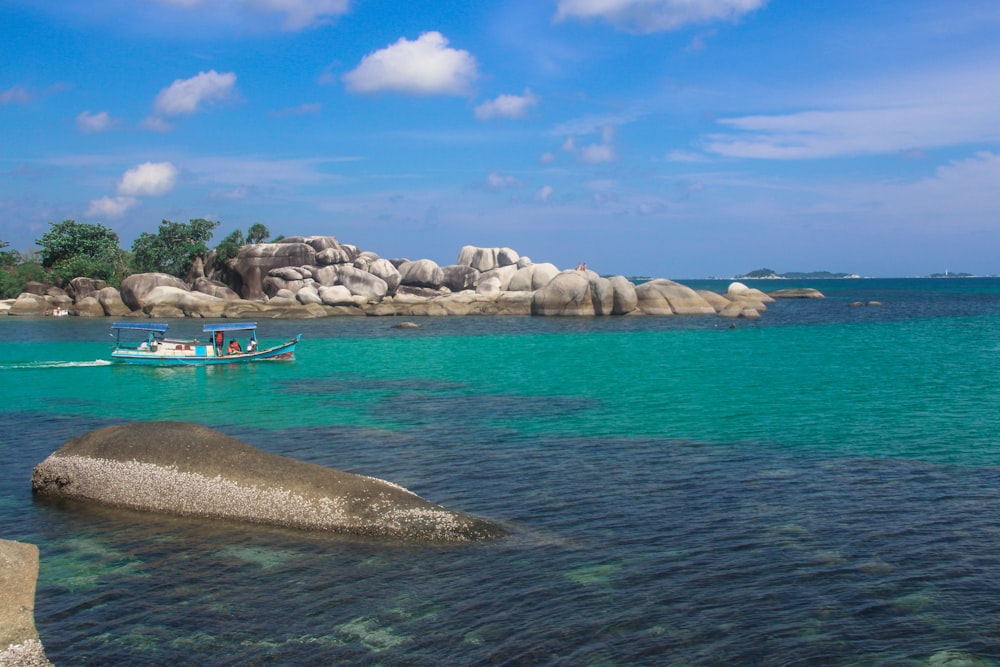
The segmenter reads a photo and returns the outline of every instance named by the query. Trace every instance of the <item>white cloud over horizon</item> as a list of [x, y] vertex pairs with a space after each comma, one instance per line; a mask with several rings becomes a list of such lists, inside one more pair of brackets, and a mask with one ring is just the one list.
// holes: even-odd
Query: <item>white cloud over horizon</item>
[[983, 141], [1000, 141], [1000, 131], [995, 120], [1000, 114], [1000, 89], [995, 85], [1000, 78], [1000, 63], [987, 63], [957, 71], [923, 71], [905, 78], [894, 77], [888, 80], [859, 80], [845, 85], [856, 92], [839, 94], [832, 90], [814, 103], [818, 108], [791, 112], [718, 118], [717, 123], [729, 130], [705, 135], [705, 152], [736, 158], [791, 160], [892, 153], [953, 146]]
[[603, 20], [622, 30], [647, 34], [678, 29], [691, 24], [698, 24], [716, 21], [734, 21], [764, 6], [769, 0], [559, 0], [554, 21], [559, 22], [569, 19], [584, 20]]
[[107, 218], [114, 219], [122, 217], [125, 213], [136, 206], [139, 202], [137, 198], [124, 196], [112, 197], [105, 196], [90, 202], [85, 214], [89, 218]]
[[472, 82], [479, 77], [477, 60], [468, 51], [453, 49], [448, 46], [449, 40], [439, 32], [433, 31], [421, 34], [418, 39], [412, 41], [403, 37], [393, 44], [364, 56], [357, 67], [342, 77], [349, 91], [360, 93], [374, 93], [390, 91], [421, 95], [466, 95], [470, 93]]

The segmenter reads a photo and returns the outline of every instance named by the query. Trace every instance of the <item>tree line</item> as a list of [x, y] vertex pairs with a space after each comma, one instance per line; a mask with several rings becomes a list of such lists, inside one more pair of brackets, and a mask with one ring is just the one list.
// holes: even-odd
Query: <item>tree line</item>
[[237, 255], [241, 246], [268, 241], [271, 232], [262, 224], [256, 223], [244, 233], [237, 229], [228, 235], [214, 248], [209, 248], [213, 233], [220, 223], [198, 218], [185, 223], [163, 220], [156, 234], [144, 232], [135, 239], [130, 251], [122, 250], [117, 232], [98, 223], [79, 223], [73, 220], [50, 223], [50, 229], [35, 241], [39, 251], [25, 254], [8, 249], [9, 242], [0, 240], [0, 298], [17, 297], [29, 281], [45, 282], [60, 286], [79, 276], [103, 280], [117, 288], [124, 278], [135, 273], [162, 272], [184, 279], [196, 260], [214, 252], [216, 261], [223, 266]]

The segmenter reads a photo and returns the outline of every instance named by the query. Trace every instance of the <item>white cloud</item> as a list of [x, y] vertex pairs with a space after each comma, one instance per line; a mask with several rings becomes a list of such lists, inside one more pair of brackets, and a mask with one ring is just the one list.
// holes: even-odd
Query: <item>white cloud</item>
[[577, 154], [578, 158], [583, 162], [591, 164], [597, 164], [615, 161], [617, 157], [613, 147], [608, 144], [591, 144], [580, 148]]
[[177, 169], [171, 162], [162, 162], [158, 163], [146, 162], [126, 171], [119, 182], [117, 191], [120, 196], [161, 196], [174, 188], [178, 173]]
[[26, 88], [22, 86], [14, 86], [6, 90], [0, 91], [0, 104], [6, 105], [9, 104], [24, 104], [30, 102], [33, 98], [32, 93]]
[[567, 19], [590, 20], [604, 20], [620, 29], [632, 32], [647, 33], [675, 30], [691, 24], [704, 23], [723, 20], [734, 21], [751, 12], [764, 6], [768, 0], [559, 0], [555, 20], [562, 21]]
[[549, 185], [543, 185], [539, 190], [535, 192], [534, 197], [535, 201], [546, 202], [549, 200], [551, 196], [554, 191], [553, 187]]
[[154, 110], [161, 116], [191, 115], [207, 104], [229, 100], [235, 96], [236, 75], [231, 72], [221, 73], [211, 70], [188, 79], [176, 80], [168, 87], [160, 91], [154, 101]]
[[475, 109], [475, 117], [482, 120], [498, 118], [523, 118], [540, 99], [527, 88], [522, 96], [505, 94], [479, 105]]
[[88, 109], [77, 116], [76, 121], [77, 128], [80, 132], [87, 133], [96, 133], [103, 132], [113, 127], [115, 123], [114, 119], [106, 112], [100, 112], [93, 115]]
[[1000, 65], [987, 65], [955, 71], [920, 72], [912, 77], [850, 82], [850, 89], [860, 91], [838, 96], [834, 92], [813, 104], [824, 107], [789, 113], [722, 118], [717, 121], [729, 131], [708, 135], [705, 146], [706, 151], [730, 157], [772, 159], [805, 159], [855, 155], [894, 153], [1000, 140], [1000, 130], [995, 121], [1000, 114], [1000, 91], [995, 84], [1000, 73]]
[[543, 165], [549, 164], [553, 163], [556, 159], [555, 154], [550, 151], [546, 151], [539, 156], [539, 163]]
[[287, 30], [297, 30], [327, 23], [334, 18], [347, 13], [350, 7], [350, 0], [157, 0], [159, 3], [197, 12], [201, 18], [208, 11], [213, 11], [234, 21], [245, 23], [248, 19], [267, 18], [275, 14], [283, 16], [282, 27]]
[[86, 213], [86, 216], [90, 218], [119, 218], [126, 212], [137, 204], [138, 200], [132, 197], [123, 196], [115, 197], [108, 197], [104, 197], [91, 201]]
[[296, 107], [286, 108], [268, 114], [272, 117], [277, 118], [281, 118], [308, 115], [315, 115], [320, 113], [322, 109], [322, 105], [318, 103], [307, 103]]
[[477, 62], [470, 52], [448, 48], [448, 41], [440, 32], [425, 32], [414, 42], [402, 37], [394, 44], [365, 56], [358, 67], [344, 75], [343, 79], [351, 91], [362, 93], [375, 93], [385, 91], [395, 91], [413, 94], [430, 95], [437, 94], [464, 95], [468, 93], [472, 82], [478, 77]]
[[606, 126], [601, 128], [602, 142], [579, 147], [572, 136], [567, 138], [562, 145], [561, 150], [572, 153], [582, 162], [590, 164], [596, 164], [610, 162], [617, 160], [617, 156], [613, 144], [615, 131], [613, 126]]
[[514, 177], [510, 176], [504, 176], [499, 173], [494, 171], [487, 176], [487, 186], [491, 189], [502, 189], [518, 187], [522, 184]]

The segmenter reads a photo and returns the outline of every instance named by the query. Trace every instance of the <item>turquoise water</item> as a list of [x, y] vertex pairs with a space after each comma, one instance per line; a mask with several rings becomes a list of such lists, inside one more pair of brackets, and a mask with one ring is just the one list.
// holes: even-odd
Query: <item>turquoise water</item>
[[[817, 281], [829, 299], [773, 303], [758, 323], [707, 318], [427, 318], [420, 330], [392, 330], [393, 319], [363, 318], [261, 322], [263, 339], [304, 334], [295, 362], [224, 368], [154, 369], [107, 364], [109, 321], [0, 319], [1, 406], [0, 537], [35, 542], [43, 550], [35, 619], [50, 658], [57, 664], [706, 664], [927, 664], [956, 654], [980, 665], [1000, 662], [1000, 473], [1000, 376], [1000, 279]], [[514, 535], [500, 542], [461, 548], [414, 548], [213, 522], [196, 522], [35, 501], [30, 494], [31, 468], [70, 437], [109, 423], [180, 418], [214, 427], [268, 451], [391, 480], [443, 505], [504, 522]], [[197, 321], [177, 321], [171, 332], [197, 334]]]

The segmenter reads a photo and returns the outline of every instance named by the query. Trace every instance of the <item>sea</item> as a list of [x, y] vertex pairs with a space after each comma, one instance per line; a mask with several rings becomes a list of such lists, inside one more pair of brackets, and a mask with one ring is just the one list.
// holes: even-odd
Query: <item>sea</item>
[[[815, 287], [826, 299], [776, 301], [755, 321], [700, 316], [571, 318], [509, 317], [406, 318], [421, 329], [393, 328], [402, 318], [352, 317], [258, 322], [265, 343], [303, 334], [295, 360], [243, 366], [159, 369], [110, 363], [110, 319], [0, 317], [0, 538], [37, 544], [41, 554], [34, 618], [47, 655], [56, 665], [556, 665], [588, 667], [627, 665], [1000, 665], [1000, 278], [747, 281], [759, 288]], [[220, 521], [179, 518], [37, 499], [31, 493], [32, 468], [69, 439], [106, 425], [151, 420], [183, 420], [211, 427], [268, 452], [395, 482], [433, 502], [503, 524], [511, 535], [494, 541], [444, 546], [386, 542]], [[202, 321], [171, 320], [173, 335], [198, 336]], [[684, 281], [694, 287], [725, 291], [726, 281]]]

